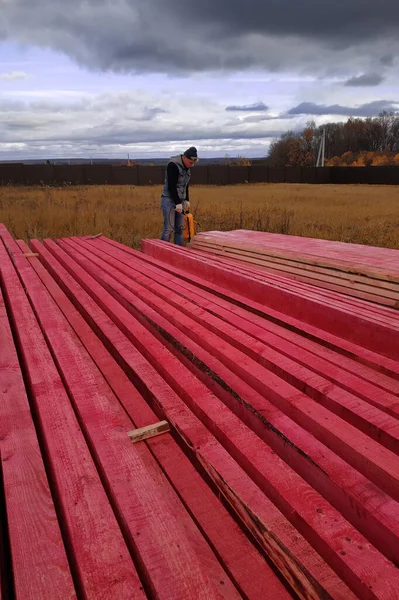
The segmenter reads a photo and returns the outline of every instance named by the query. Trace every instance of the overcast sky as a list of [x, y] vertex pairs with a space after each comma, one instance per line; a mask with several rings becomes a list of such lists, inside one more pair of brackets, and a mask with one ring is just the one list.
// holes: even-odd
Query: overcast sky
[[318, 0], [144, 0], [0, 0], [0, 160], [27, 158], [55, 157], [168, 156], [195, 144], [201, 156], [266, 156], [271, 140], [287, 130], [301, 128], [312, 118], [318, 125], [331, 120], [342, 121], [351, 116], [375, 116], [382, 110], [399, 110], [399, 0], [338, 0], [329, 3]]

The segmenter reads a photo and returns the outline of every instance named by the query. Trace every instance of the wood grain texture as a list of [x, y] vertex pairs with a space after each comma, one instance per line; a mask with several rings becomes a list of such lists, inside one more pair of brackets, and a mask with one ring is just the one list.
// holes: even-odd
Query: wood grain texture
[[170, 427], [167, 421], [162, 421], [157, 423], [156, 423], [139, 428], [128, 432], [127, 434], [132, 443], [137, 443], [162, 434], [170, 431]]
[[[176, 491], [214, 550], [226, 571], [244, 597], [256, 600], [260, 597], [270, 597], [277, 600], [282, 600], [291, 597], [267, 563], [243, 533], [216, 496], [202, 478], [171, 436], [148, 439], [148, 446]], [[55, 280], [73, 296], [84, 301], [90, 316], [90, 321], [101, 322], [103, 327], [107, 324], [115, 331], [112, 322], [90, 298], [87, 294], [51, 254], [37, 240], [30, 243], [40, 252], [41, 260], [48, 270], [37, 262], [33, 265], [40, 277], [110, 385], [121, 404], [137, 427], [144, 426], [157, 420], [156, 416], [143, 397], [132, 384], [125, 373], [112, 357], [88, 324], [59, 287]], [[120, 343], [123, 343], [123, 334], [119, 333]]]
[[[12, 565], [13, 586], [16, 598], [31, 600], [39, 598], [51, 600], [60, 594], [65, 599], [76, 598], [75, 591], [61, 534], [29, 405], [3, 297], [0, 289], [0, 454], [2, 463], [1, 468], [5, 496], [6, 522], [2, 522], [2, 527], [8, 527]], [[0, 256], [3, 287], [12, 293], [12, 286], [8, 286], [9, 278], [4, 268], [5, 250], [0, 239]]]
[[361, 274], [378, 279], [399, 282], [398, 258], [399, 250], [325, 240], [245, 230], [235, 230], [228, 232], [206, 232], [197, 234], [197, 239], [206, 240], [223, 239], [224, 243], [239, 244], [250, 249], [257, 249], [261, 252], [267, 252], [272, 256], [292, 259], [299, 262], [308, 262], [325, 267], [339, 269], [348, 273]]
[[[380, 388], [394, 395], [399, 395], [399, 368], [397, 362], [390, 361], [361, 347], [348, 342], [279, 312], [267, 309], [261, 304], [252, 302], [240, 295], [232, 293], [228, 294], [226, 290], [199, 277], [193, 273], [166, 262], [162, 262], [153, 257], [130, 248], [108, 238], [103, 237], [100, 241], [106, 243], [107, 247], [119, 250], [128, 259], [133, 258], [137, 259], [148, 269], [154, 268], [171, 278], [177, 276], [179, 280], [179, 286], [192, 286], [197, 295], [211, 300], [212, 304], [226, 308], [234, 315], [243, 316], [248, 321], [253, 323], [259, 328], [267, 331], [269, 340], [271, 334], [293, 343], [297, 348], [297, 354], [301, 355], [304, 350], [324, 359], [336, 367], [338, 372], [342, 371], [353, 374], [358, 376], [357, 389], [361, 386], [368, 388], [370, 383], [373, 396], [377, 394], [376, 390]], [[150, 251], [153, 246], [153, 240], [147, 244]]]
[[394, 360], [399, 358], [399, 320], [396, 324], [397, 311], [390, 309], [396, 318], [383, 318], [372, 316], [366, 308], [361, 307], [355, 308], [335, 298], [330, 301], [316, 292], [305, 292], [289, 289], [287, 285], [281, 284], [277, 286], [256, 276], [247, 274], [221, 264], [216, 264], [201, 258], [190, 251], [182, 252], [173, 248], [171, 250], [165, 242], [164, 245], [157, 245], [158, 258], [163, 258], [168, 254], [173, 256], [173, 263], [178, 267], [184, 265], [197, 275], [216, 283], [232, 292], [239, 293], [256, 302], [263, 304], [268, 308], [274, 309], [360, 345]]
[[[263, 481], [263, 477], [270, 478], [271, 472], [278, 478], [279, 469], [275, 463], [276, 473], [272, 467], [274, 455], [269, 453], [266, 446], [261, 443], [262, 450], [256, 450], [259, 439], [252, 435], [244, 425], [201, 384], [192, 378], [190, 380], [187, 372], [173, 356], [169, 355], [158, 341], [139, 325], [122, 307], [117, 305], [107, 292], [87, 276], [87, 272], [95, 275], [96, 270], [93, 266], [93, 262], [79, 257], [78, 250], [74, 250], [74, 240], [69, 240], [61, 243], [75, 259], [86, 268], [86, 279], [79, 280], [82, 285], [91, 291], [91, 295], [112, 318], [146, 358], [155, 365], [156, 369], [174, 390], [206, 425], [210, 428], [219, 441], [225, 446], [242, 467], [249, 470], [256, 484], [269, 493], [274, 501], [283, 498], [287, 501], [288, 489], [279, 491], [276, 496], [271, 490], [274, 486], [269, 478], [267, 484]], [[334, 552], [326, 553], [324, 545], [328, 530], [325, 519], [323, 526], [320, 530], [311, 529], [316, 536], [310, 538], [318, 551], [328, 555], [330, 563], [337, 568], [334, 557]], [[109, 287], [116, 290], [116, 282], [108, 277], [102, 269], [98, 269], [97, 277]], [[354, 571], [360, 567], [355, 558], [348, 572], [346, 581], [354, 585], [352, 577], [356, 578]], [[295, 489], [302, 489], [300, 496], [306, 495], [303, 486], [309, 490], [310, 497], [317, 498], [317, 493], [298, 480]], [[298, 505], [287, 510], [287, 514], [298, 514], [307, 509]], [[289, 478], [282, 476], [279, 485], [285, 485], [297, 475], [292, 472]], [[343, 539], [356, 539], [357, 532], [351, 530]], [[268, 476], [258, 461], [266, 460], [268, 467]], [[380, 556], [381, 564], [390, 569], [388, 561]], [[252, 464], [249, 464], [248, 453], [250, 447]], [[358, 577], [358, 582], [364, 581], [364, 573]], [[372, 561], [375, 561], [377, 555], [374, 549]], [[284, 504], [278, 504], [279, 508], [284, 511]], [[309, 523], [310, 514], [303, 520]], [[340, 516], [337, 512], [334, 518], [339, 520]], [[305, 532], [297, 523], [300, 532]], [[358, 546], [364, 548], [363, 543], [359, 542]], [[332, 508], [325, 508], [327, 514]], [[319, 497], [317, 503], [324, 502]], [[392, 575], [396, 572], [393, 568]], [[291, 498], [293, 493], [291, 488]]]
[[[210, 481], [243, 529], [255, 539], [290, 588], [301, 598], [395, 600], [399, 583], [398, 527], [399, 469], [397, 465], [399, 373], [393, 352], [376, 352], [384, 333], [396, 330], [396, 317], [387, 325], [390, 308], [306, 284], [274, 273], [266, 274], [249, 264], [236, 266], [231, 258], [208, 257], [207, 252], [178, 248], [155, 240], [142, 243], [148, 255], [138, 253], [99, 235], [32, 243], [32, 260], [24, 260], [28, 247], [7, 237], [5, 243], [23, 285], [23, 291], [54, 359], [111, 506], [124, 537], [125, 548], [134, 558], [147, 594], [161, 598], [256, 598], [262, 588], [279, 600], [290, 596], [205, 482]], [[127, 433], [148, 428], [164, 420], [170, 425], [172, 435], [152, 437], [133, 445]], [[344, 337], [340, 328], [352, 317], [369, 324], [375, 339], [371, 344], [350, 332]], [[331, 322], [323, 328], [309, 318], [309, 307], [322, 304]], [[82, 588], [75, 553], [67, 545], [79, 594]], [[68, 534], [59, 493], [56, 505], [64, 537]], [[260, 293], [266, 282], [272, 299], [266, 303]], [[291, 315], [290, 301], [300, 298], [298, 313]], [[339, 321], [338, 334], [330, 325]], [[58, 489], [51, 475], [51, 489]], [[195, 466], [208, 477], [204, 481]], [[244, 293], [234, 278], [247, 288]], [[235, 232], [236, 241], [244, 234]]]
[[116, 409], [116, 398], [94, 362], [54, 302], [30, 266], [30, 272], [20, 273], [38, 318], [61, 373], [106, 492], [147, 590], [161, 599], [200, 598], [206, 599], [239, 598], [237, 591], [168, 482], [146, 445], [132, 444], [127, 435], [132, 425], [125, 412]]
[[[221, 393], [221, 399], [284, 458], [299, 472], [359, 528], [391, 559], [398, 563], [399, 556], [394, 548], [398, 548], [399, 524], [396, 517], [399, 512], [399, 505], [375, 486], [371, 495], [372, 482], [340, 459], [324, 445], [320, 444], [281, 412], [270, 402], [246, 383], [244, 375], [237, 376], [232, 365], [245, 363], [245, 356], [213, 331], [198, 324], [192, 317], [196, 307], [188, 301], [189, 296], [183, 282], [179, 287], [175, 278], [166, 275], [159, 269], [153, 270], [139, 260], [133, 261], [122, 252], [105, 244], [97, 242], [91, 259], [101, 267], [102, 271], [114, 276], [124, 287], [113, 286], [115, 297], [128, 309], [134, 310], [135, 315], [154, 332], [159, 332], [161, 340], [182, 360], [183, 355], [188, 358], [183, 362], [201, 379], [201, 372], [194, 367], [198, 360], [204, 375], [203, 379], [209, 387], [211, 377], [220, 377], [223, 383], [239, 394], [239, 401], [227, 391]], [[203, 304], [194, 291], [191, 300], [213, 313], [215, 306], [210, 300]], [[181, 297], [185, 298], [183, 314], [181, 308]], [[248, 411], [242, 408], [246, 400]], [[203, 309], [199, 316], [206, 314]], [[272, 431], [271, 424], [277, 429]], [[287, 441], [295, 442], [291, 446]]]
[[[275, 515], [278, 523], [281, 523], [273, 535], [283, 536], [282, 547], [285, 548], [288, 543], [291, 548], [290, 553], [282, 552], [289, 568], [285, 575], [298, 573], [298, 565], [302, 565], [300, 571], [308, 588], [313, 591], [313, 597], [320, 597], [320, 586], [325, 590], [331, 590], [333, 598], [351, 597], [351, 592], [306, 542], [281, 514], [248, 477], [229, 456], [223, 448], [213, 437], [151, 365], [132, 345], [128, 349], [128, 362], [122, 367], [129, 370], [129, 374], [152, 401], [156, 410], [165, 415], [188, 448], [196, 449], [195, 454], [199, 461], [198, 452], [204, 449], [204, 442], [208, 439], [205, 448], [217, 448], [216, 456], [221, 453], [221, 465], [225, 460], [233, 466], [233, 478], [243, 479], [242, 492], [259, 498], [259, 509], [262, 513], [262, 519], [269, 521]], [[68, 258], [57, 252], [52, 243], [45, 240], [45, 245], [54, 251], [58, 258], [90, 294], [94, 294], [93, 287], [97, 290], [96, 300], [109, 316], [114, 317], [111, 307], [115, 301], [100, 286], [96, 285], [89, 273]], [[259, 541], [267, 553], [271, 553], [270, 547], [265, 537], [270, 539], [269, 527], [262, 526], [258, 532]], [[115, 352], [117, 341], [113, 339], [111, 352]], [[79, 305], [79, 309], [86, 315], [84, 305]], [[293, 533], [286, 539], [287, 528]], [[131, 317], [122, 310], [124, 316], [130, 321]], [[276, 563], [277, 557], [272, 554], [271, 559]], [[301, 558], [298, 560], [298, 543], [301, 548], [299, 554]], [[108, 334], [115, 335], [114, 327]], [[120, 354], [116, 353], [117, 359], [121, 360]], [[139, 327], [141, 336], [143, 329]], [[309, 575], [317, 572], [317, 576]]]
[[331, 331], [304, 320], [301, 315], [294, 315], [283, 312], [282, 307], [273, 308], [261, 301], [253, 300], [239, 291], [235, 292], [230, 288], [226, 287], [220, 279], [208, 276], [206, 271], [197, 272], [195, 265], [191, 264], [186, 253], [169, 247], [165, 244], [154, 240], [142, 240], [142, 251], [163, 264], [165, 269], [173, 273], [179, 270], [180, 275], [188, 281], [199, 281], [199, 286], [204, 286], [204, 280], [206, 288], [214, 290], [220, 295], [235, 302], [239, 305], [264, 316], [269, 320], [273, 321], [295, 332], [299, 332], [306, 337], [319, 343], [328, 348], [338, 349], [343, 354], [399, 380], [399, 362], [362, 345], [359, 341], [357, 342], [344, 338]]
[[191, 242], [189, 247], [201, 251], [221, 256], [227, 261], [236, 263], [240, 261], [244, 267], [260, 268], [266, 272], [288, 276], [312, 283], [321, 287], [336, 286], [344, 293], [357, 296], [359, 291], [377, 297], [373, 300], [378, 303], [388, 299], [398, 300], [399, 284], [388, 281], [345, 272], [337, 269], [317, 266], [311, 262], [299, 262], [291, 258], [275, 257], [264, 251], [261, 253], [225, 244], [221, 241], [202, 240], [199, 233]]
[[[78, 593], [94, 598], [104, 597], [104, 590], [111, 596], [145, 598], [140, 581], [109, 502], [73, 409], [46, 342], [11, 260], [3, 247], [1, 258], [3, 282], [9, 301], [10, 312], [20, 344], [22, 357], [27, 374], [47, 468], [49, 473], [52, 492], [57, 504], [57, 514], [68, 551], [68, 555]], [[16, 268], [33, 295], [40, 293], [39, 281], [16, 244], [7, 238], [6, 243], [12, 255]], [[36, 527], [42, 527], [42, 520], [36, 514]]]
[[[258, 362], [310, 397], [350, 423], [395, 453], [399, 454], [399, 407], [396, 396], [374, 387], [367, 385], [367, 399], [356, 397], [357, 387], [363, 383], [357, 378], [353, 378], [352, 388], [348, 387], [347, 380], [351, 380], [341, 371], [309, 354], [298, 352], [294, 346], [287, 349], [287, 345], [280, 343], [278, 349], [270, 348], [270, 333], [262, 333], [258, 326], [254, 326], [217, 305], [212, 298], [202, 299], [197, 289], [190, 292], [182, 282], [164, 275], [161, 270], [149, 272], [147, 266], [140, 267], [140, 263], [136, 261], [133, 271], [118, 265], [119, 270], [129, 275], [133, 286], [136, 281], [142, 282], [180, 310], [184, 297], [185, 308], [182, 320], [187, 312], [191, 316], [198, 316], [197, 320], [209, 331], [215, 333]], [[96, 252], [102, 250], [101, 258], [107, 260], [112, 267], [114, 255], [106, 256], [107, 246], [101, 242], [96, 245]], [[336, 378], [345, 380], [343, 388], [335, 385], [334, 374]], [[207, 331], [202, 329], [202, 333], [207, 338]], [[115, 254], [116, 250], [113, 254], [122, 260], [123, 256]], [[179, 285], [179, 293], [174, 292]], [[311, 369], [314, 363], [316, 368]]]

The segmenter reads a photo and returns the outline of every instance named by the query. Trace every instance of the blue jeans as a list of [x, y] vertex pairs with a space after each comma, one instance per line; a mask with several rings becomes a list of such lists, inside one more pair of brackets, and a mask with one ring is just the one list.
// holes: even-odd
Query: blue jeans
[[183, 246], [184, 216], [182, 213], [177, 213], [175, 209], [175, 203], [169, 198], [162, 196], [161, 201], [161, 206], [164, 222], [161, 240], [170, 242], [172, 234], [174, 232], [174, 243], [178, 245]]

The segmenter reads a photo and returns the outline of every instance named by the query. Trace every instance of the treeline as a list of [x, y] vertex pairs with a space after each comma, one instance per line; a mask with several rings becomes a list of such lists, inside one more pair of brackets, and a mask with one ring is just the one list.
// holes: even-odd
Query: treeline
[[376, 117], [360, 118], [350, 118], [344, 123], [330, 123], [317, 127], [314, 122], [308, 123], [304, 130], [298, 133], [291, 131], [287, 132], [271, 144], [269, 152], [268, 161], [271, 166], [281, 167], [298, 166], [315, 166], [322, 137], [325, 129], [325, 165], [330, 166], [371, 166], [394, 165], [399, 166], [399, 113], [383, 112]]

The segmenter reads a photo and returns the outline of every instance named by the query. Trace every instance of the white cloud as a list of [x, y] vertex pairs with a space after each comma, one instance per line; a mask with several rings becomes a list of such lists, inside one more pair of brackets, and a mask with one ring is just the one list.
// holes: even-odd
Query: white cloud
[[212, 99], [175, 93], [161, 98], [155, 93], [151, 93], [141, 90], [120, 93], [102, 93], [62, 102], [55, 100], [36, 100], [25, 102], [12, 98], [0, 98], [0, 152], [3, 157], [12, 149], [20, 149], [19, 145], [23, 144], [21, 151], [26, 157], [36, 155], [43, 147], [49, 156], [122, 155], [128, 153], [160, 153], [165, 154], [195, 144], [214, 153], [241, 151], [245, 148], [264, 148], [260, 155], [266, 155], [269, 141], [286, 130], [286, 119], [265, 119], [262, 115], [246, 120], [225, 111], [225, 104]]
[[13, 71], [9, 73], [4, 73], [0, 75], [0, 79], [7, 81], [24, 80], [28, 77], [26, 73], [22, 71]]

